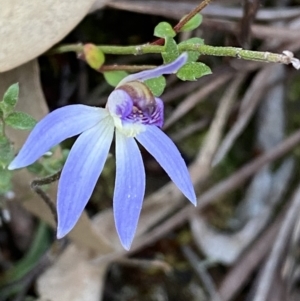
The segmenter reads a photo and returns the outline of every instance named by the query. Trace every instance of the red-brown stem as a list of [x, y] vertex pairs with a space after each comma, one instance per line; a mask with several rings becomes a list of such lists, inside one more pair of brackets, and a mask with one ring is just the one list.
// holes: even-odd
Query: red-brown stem
[[[176, 33], [178, 33], [185, 24], [198, 13], [206, 7], [212, 0], [203, 0], [202, 2], [180, 21], [179, 21], [177, 25], [173, 26], [175, 27], [173, 28]], [[164, 44], [164, 40], [165, 39], [161, 38], [151, 43], [151, 45], [162, 45]]]

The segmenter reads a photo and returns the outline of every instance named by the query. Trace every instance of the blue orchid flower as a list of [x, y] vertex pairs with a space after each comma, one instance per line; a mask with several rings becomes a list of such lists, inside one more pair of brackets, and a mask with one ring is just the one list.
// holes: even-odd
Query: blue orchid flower
[[113, 202], [113, 207], [116, 229], [123, 247], [128, 250], [131, 245], [137, 226], [145, 191], [145, 173], [143, 161], [136, 140], [155, 158], [176, 185], [191, 202], [196, 205], [196, 198], [193, 186], [185, 163], [174, 143], [161, 130], [164, 120], [163, 111], [164, 107], [161, 99], [154, 97], [150, 90], [143, 82], [148, 79], [157, 77], [163, 74], [169, 74], [177, 72], [187, 61], [187, 54], [184, 53], [171, 63], [149, 70], [130, 75], [123, 79], [110, 95], [105, 108], [99, 108], [82, 105], [71, 105], [55, 110], [49, 114], [36, 125], [18, 154], [8, 167], [11, 170], [24, 167], [33, 163], [51, 148], [68, 138], [80, 134], [70, 152], [62, 171], [58, 186], [57, 203], [57, 214], [58, 218], [57, 233], [57, 239], [64, 237], [75, 225], [89, 200], [106, 161], [113, 138], [115, 132], [116, 154], [116, 175]]

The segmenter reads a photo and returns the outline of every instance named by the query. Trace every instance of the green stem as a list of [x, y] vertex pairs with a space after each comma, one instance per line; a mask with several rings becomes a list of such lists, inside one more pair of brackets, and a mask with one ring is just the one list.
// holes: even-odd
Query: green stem
[[5, 128], [5, 122], [3, 118], [1, 116], [0, 119], [0, 136], [6, 137]]
[[[290, 57], [286, 56], [288, 55], [266, 52], [247, 50], [241, 48], [233, 47], [222, 47], [206, 45], [192, 44], [186, 44], [184, 45], [178, 45], [180, 52], [189, 51], [196, 51], [202, 55], [207, 55], [225, 57], [233, 57], [245, 60], [290, 64], [291, 62]], [[164, 46], [145, 44], [144, 45], [130, 46], [108, 46], [106, 45], [97, 47], [105, 54], [124, 55], [139, 55], [153, 53], [160, 53], [164, 51]], [[66, 45], [58, 47], [49, 52], [49, 54], [72, 52], [81, 53], [83, 50], [83, 46], [80, 44], [73, 45]]]

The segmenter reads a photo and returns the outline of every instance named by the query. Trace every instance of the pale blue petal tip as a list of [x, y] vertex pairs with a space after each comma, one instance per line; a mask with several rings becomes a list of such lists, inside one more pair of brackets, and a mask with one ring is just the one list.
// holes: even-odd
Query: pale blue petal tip
[[14, 161], [16, 160], [13, 161], [8, 165], [7, 169], [9, 170], [13, 170], [18, 168], [18, 167], [17, 163], [16, 165]]
[[130, 241], [124, 240], [121, 239], [121, 237], [120, 237], [121, 243], [123, 247], [126, 251], [129, 251], [132, 243], [131, 239]]
[[61, 239], [66, 236], [67, 233], [64, 231], [62, 231], [58, 229], [57, 232], [56, 237], [57, 239]]

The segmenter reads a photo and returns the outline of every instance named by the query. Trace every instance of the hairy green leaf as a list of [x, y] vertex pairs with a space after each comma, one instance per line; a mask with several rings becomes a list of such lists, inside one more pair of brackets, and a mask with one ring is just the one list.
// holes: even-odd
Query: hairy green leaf
[[18, 100], [19, 90], [19, 85], [20, 84], [16, 83], [14, 84], [13, 84], [8, 88], [3, 97], [3, 99], [0, 103], [0, 109], [5, 117], [7, 115], [12, 112], [13, 112], [15, 106]]
[[10, 141], [4, 136], [0, 136], [0, 166], [2, 166], [4, 168], [11, 162], [14, 156], [14, 153], [12, 145]]
[[176, 36], [176, 32], [175, 32], [170, 24], [166, 22], [161, 22], [155, 27], [154, 32], [154, 36], [162, 38], [170, 37], [174, 37]]
[[[201, 14], [197, 14], [189, 20], [180, 30], [181, 32], [190, 31], [197, 28], [198, 27], [199, 27], [202, 22], [202, 16]], [[183, 16], [182, 20], [184, 18]]]
[[158, 97], [162, 94], [164, 90], [166, 85], [166, 81], [164, 76], [160, 76], [156, 78], [149, 79], [144, 82], [149, 88], [153, 94], [154, 96]]
[[128, 73], [124, 71], [107, 71], [109, 72], [104, 72], [104, 77], [108, 84], [114, 87], [116, 87], [120, 81], [128, 75]]
[[184, 81], [188, 80], [189, 81], [193, 81], [205, 75], [211, 74], [212, 73], [210, 68], [206, 65], [202, 63], [198, 62], [189, 62], [180, 69], [177, 73], [177, 77], [182, 80]]
[[173, 61], [179, 56], [179, 52], [178, 47], [176, 42], [173, 38], [169, 37], [165, 39], [164, 52], [162, 52], [162, 57], [164, 61], [164, 63], [169, 63]]
[[34, 118], [27, 114], [23, 112], [14, 112], [10, 114], [5, 118], [5, 123], [11, 127], [16, 129], [25, 130], [30, 130], [36, 125], [36, 121]]

